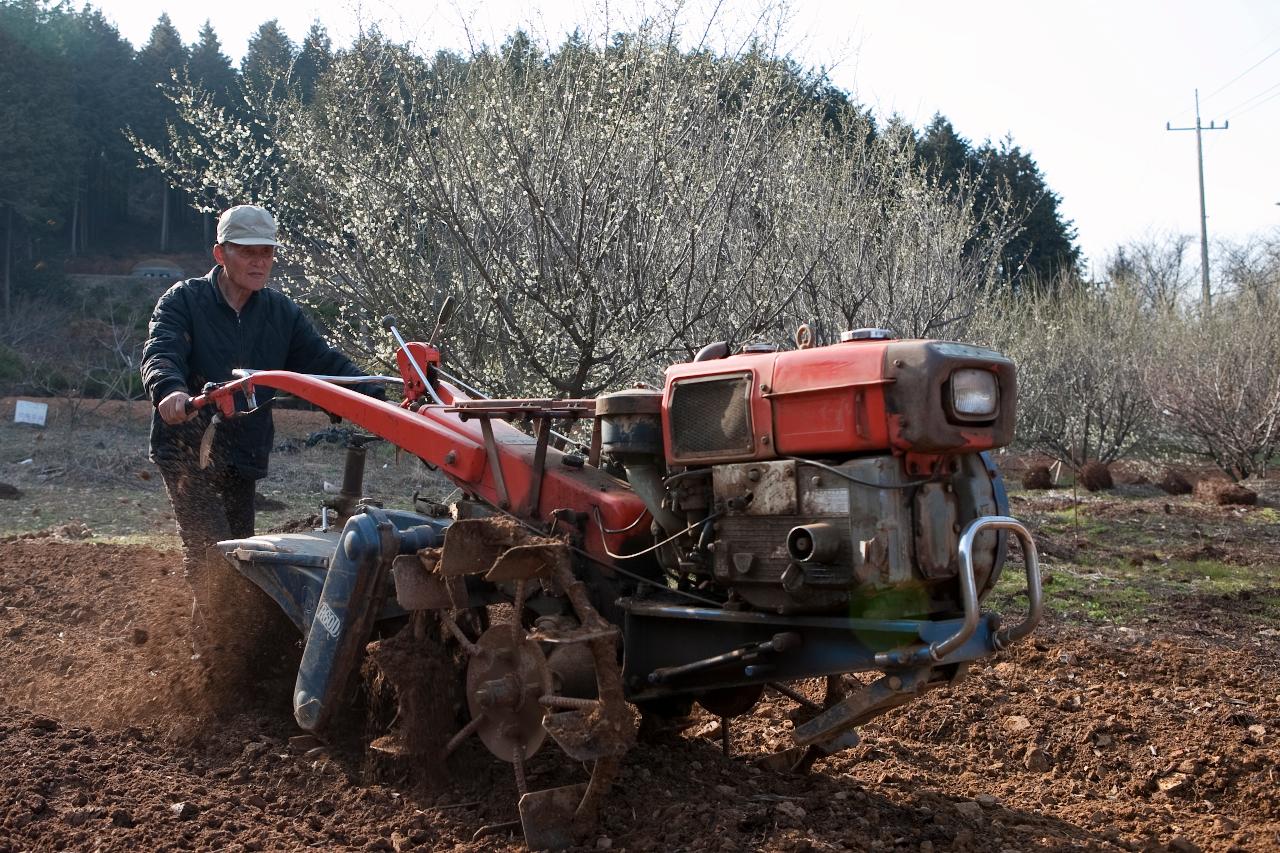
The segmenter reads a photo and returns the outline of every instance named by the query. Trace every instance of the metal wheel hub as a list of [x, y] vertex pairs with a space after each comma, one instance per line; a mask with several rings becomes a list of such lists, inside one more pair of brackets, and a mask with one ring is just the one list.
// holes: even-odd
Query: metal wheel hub
[[475, 733], [495, 756], [514, 763], [517, 750], [525, 757], [533, 756], [547, 737], [542, 723], [544, 710], [538, 699], [552, 689], [552, 675], [545, 657], [537, 643], [526, 639], [517, 625], [501, 624], [486, 630], [477, 643], [479, 651], [469, 661], [466, 680], [466, 696], [471, 718], [481, 720]]

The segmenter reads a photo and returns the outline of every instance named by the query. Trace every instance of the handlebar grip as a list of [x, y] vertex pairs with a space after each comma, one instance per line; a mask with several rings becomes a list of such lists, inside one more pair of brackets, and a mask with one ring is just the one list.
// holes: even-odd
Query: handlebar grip
[[187, 414], [194, 413], [208, 403], [205, 395], [199, 395], [186, 401], [184, 409]]

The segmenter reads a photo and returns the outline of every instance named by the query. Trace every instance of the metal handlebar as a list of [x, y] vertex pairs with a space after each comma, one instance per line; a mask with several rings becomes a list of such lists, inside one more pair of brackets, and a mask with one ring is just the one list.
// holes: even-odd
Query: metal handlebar
[[1017, 536], [1022, 546], [1026, 570], [1029, 610], [1026, 618], [1018, 625], [998, 631], [993, 638], [994, 647], [999, 650], [1028, 634], [1040, 620], [1043, 608], [1042, 591], [1038, 562], [1038, 553], [1031, 534], [1021, 522], [1006, 516], [985, 516], [974, 520], [965, 529], [959, 542], [959, 576], [965, 620], [955, 634], [928, 647], [928, 656], [934, 661], [939, 661], [965, 643], [978, 627], [980, 614], [973, 561], [974, 545], [977, 535], [987, 529], [1008, 530]]

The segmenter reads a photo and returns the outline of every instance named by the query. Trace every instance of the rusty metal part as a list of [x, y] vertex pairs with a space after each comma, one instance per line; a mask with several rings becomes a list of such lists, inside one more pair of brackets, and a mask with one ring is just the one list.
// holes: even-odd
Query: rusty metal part
[[501, 461], [494, 436], [492, 424], [488, 416], [483, 416], [481, 420], [481, 427], [488, 464], [497, 492], [498, 506], [503, 509], [511, 508], [511, 502], [502, 468]]
[[460, 518], [451, 525], [445, 535], [445, 542], [436, 571], [447, 577], [488, 573], [505, 553], [516, 547], [536, 545], [564, 546], [561, 540], [533, 535], [516, 521], [502, 518], [485, 517], [481, 518]]
[[448, 610], [455, 606], [450, 586], [461, 586], [465, 602], [465, 585], [460, 577], [445, 578], [433, 571], [438, 559], [439, 549], [427, 549], [417, 554], [399, 555], [394, 558], [391, 570], [395, 586], [397, 603], [406, 610]]
[[549, 691], [552, 685], [551, 672], [537, 643], [526, 640], [518, 624], [500, 624], [492, 627], [482, 635], [468, 664], [466, 684], [466, 698], [471, 717], [483, 719], [474, 732], [495, 756], [512, 762], [518, 750], [524, 756], [532, 756], [542, 744], [547, 734], [542, 724], [543, 710], [537, 699]]
[[716, 466], [712, 470], [713, 491], [717, 500], [724, 502], [750, 495], [750, 499], [741, 510], [741, 514], [763, 516], [794, 515], [797, 511], [797, 495], [796, 462], [789, 460], [777, 462], [757, 462]]
[[530, 850], [559, 850], [573, 845], [577, 839], [574, 816], [588, 789], [587, 782], [526, 793], [519, 798], [518, 807], [526, 843]]
[[781, 683], [771, 682], [767, 686], [779, 694], [795, 702], [805, 708], [813, 710], [821, 710], [824, 705], [813, 701], [794, 690]]
[[552, 673], [555, 696], [560, 699], [571, 699], [575, 702], [583, 700], [596, 701], [598, 697], [594, 669], [594, 661], [587, 641], [591, 637], [585, 637], [581, 642], [562, 642], [549, 646], [548, 663]]
[[794, 730], [793, 739], [798, 746], [823, 745], [841, 737], [844, 733], [865, 722], [913, 699], [934, 685], [932, 667], [921, 667], [912, 670], [886, 675], [852, 693], [841, 701]]
[[549, 566], [569, 562], [569, 551], [564, 543], [557, 541], [550, 541], [514, 546], [499, 556], [485, 576], [485, 580], [496, 583], [529, 580], [546, 573]]
[[[446, 752], [451, 752], [473, 733], [498, 757], [513, 763], [519, 792], [521, 821], [530, 849], [562, 848], [580, 839], [593, 823], [599, 801], [611, 786], [622, 757], [634, 741], [635, 721], [625, 700], [618, 650], [619, 631], [592, 607], [585, 586], [573, 573], [568, 550], [561, 541], [533, 535], [503, 518], [457, 520], [451, 528], [435, 570], [446, 577], [484, 573], [488, 581], [516, 581], [510, 620], [490, 628], [473, 644], [449, 617], [443, 622], [471, 658], [467, 673], [466, 700], [473, 719], [447, 745]], [[548, 733], [571, 759], [594, 763], [589, 783], [546, 791], [526, 792], [523, 763], [539, 749]], [[573, 615], [539, 619], [534, 633], [526, 634], [522, 619], [526, 590], [534, 580], [553, 587], [569, 601]], [[543, 644], [552, 644], [550, 658], [543, 650]]]

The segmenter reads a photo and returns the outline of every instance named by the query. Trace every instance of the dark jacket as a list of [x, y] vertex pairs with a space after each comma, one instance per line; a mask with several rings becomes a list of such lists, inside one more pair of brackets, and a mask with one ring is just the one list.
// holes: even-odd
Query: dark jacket
[[[182, 390], [195, 397], [207, 382], [231, 380], [233, 368], [280, 369], [325, 375], [362, 375], [362, 371], [347, 357], [327, 344], [296, 304], [281, 292], [267, 287], [251, 295], [237, 316], [215, 283], [223, 268], [216, 266], [206, 276], [178, 282], [160, 297], [152, 314], [141, 366], [143, 384], [154, 406], [173, 391]], [[255, 413], [225, 421], [215, 429], [214, 457], [232, 465], [243, 475], [257, 480], [267, 474], [268, 458], [275, 434], [269, 406]], [[210, 418], [206, 413], [181, 425], [169, 426], [153, 411], [150, 438], [150, 459], [161, 465], [194, 466], [201, 438]], [[274, 396], [274, 389], [258, 387], [254, 390], [260, 407]]]

